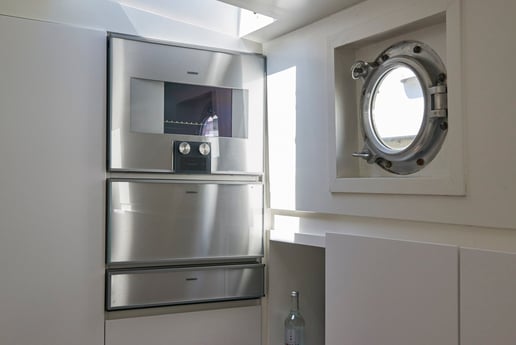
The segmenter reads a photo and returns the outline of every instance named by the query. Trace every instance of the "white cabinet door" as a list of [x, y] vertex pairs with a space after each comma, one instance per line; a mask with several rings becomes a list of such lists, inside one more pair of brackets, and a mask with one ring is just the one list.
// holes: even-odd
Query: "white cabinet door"
[[458, 247], [337, 234], [327, 234], [326, 249], [326, 345], [458, 345]]
[[516, 254], [461, 248], [460, 255], [461, 269], [460, 273], [461, 281], [460, 287], [461, 303], [461, 345], [515, 345], [516, 339]]
[[245, 307], [162, 315], [109, 320], [106, 321], [106, 338], [105, 345], [169, 345], [173, 344], [184, 345], [261, 345], [261, 306], [255, 306]]
[[99, 345], [103, 344], [104, 229], [105, 131], [106, 33], [44, 22], [0, 16], [0, 263], [0, 344], [33, 345]]

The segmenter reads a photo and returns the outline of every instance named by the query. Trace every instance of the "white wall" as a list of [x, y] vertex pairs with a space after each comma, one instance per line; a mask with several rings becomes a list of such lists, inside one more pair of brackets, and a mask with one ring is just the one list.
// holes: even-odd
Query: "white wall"
[[[326, 153], [328, 149], [328, 116], [331, 105], [327, 100], [328, 38], [342, 30], [342, 17], [349, 17], [346, 10], [299, 30], [264, 44], [264, 51], [268, 58], [268, 73], [272, 78], [287, 70], [296, 70], [292, 83], [296, 97], [290, 108], [281, 112], [294, 115], [295, 137], [284, 143], [297, 152], [292, 166], [283, 167], [283, 171], [296, 171], [287, 179], [295, 182], [294, 192], [287, 193], [287, 200], [293, 199], [294, 203], [285, 207], [277, 201], [285, 192], [272, 186], [272, 206], [291, 210], [315, 212], [301, 226], [301, 231], [333, 231], [376, 234], [380, 236], [404, 238], [459, 244], [472, 241], [479, 246], [516, 250], [516, 220], [514, 212], [516, 203], [516, 161], [514, 157], [516, 119], [513, 87], [516, 71], [508, 66], [508, 62], [516, 53], [516, 46], [506, 43], [512, 41], [516, 26], [512, 16], [516, 11], [515, 1], [497, 0], [488, 3], [480, 0], [461, 0], [462, 82], [464, 116], [465, 164], [467, 192], [465, 197], [381, 195], [338, 193], [329, 193], [328, 170], [330, 166]], [[370, 0], [349, 9], [355, 13], [357, 22], [363, 19], [360, 15], [364, 9], [373, 9], [385, 0]], [[406, 5], [418, 7], [417, 1], [399, 0], [388, 0], [394, 11]], [[281, 116], [275, 109], [269, 108], [269, 117]], [[274, 118], [270, 118], [270, 126], [274, 126]], [[271, 175], [272, 181], [278, 176]]]
[[[215, 25], [209, 23], [202, 26], [198, 19], [211, 16], [215, 22], [222, 20], [217, 9], [210, 9], [211, 13], [207, 13], [207, 8], [196, 8], [200, 15], [195, 18], [189, 16], [187, 11], [181, 4], [177, 5], [179, 14], [184, 21], [160, 15], [145, 8], [134, 8], [138, 1], [92, 0], [1, 0], [0, 5], [0, 14], [19, 17], [53, 22], [88, 28], [134, 35], [180, 43], [240, 51], [261, 52], [261, 45], [250, 41], [240, 39], [235, 35], [230, 34], [231, 30], [222, 24], [219, 32], [215, 31]], [[197, 0], [188, 5], [199, 7], [203, 1]], [[230, 21], [237, 20], [232, 17]]]

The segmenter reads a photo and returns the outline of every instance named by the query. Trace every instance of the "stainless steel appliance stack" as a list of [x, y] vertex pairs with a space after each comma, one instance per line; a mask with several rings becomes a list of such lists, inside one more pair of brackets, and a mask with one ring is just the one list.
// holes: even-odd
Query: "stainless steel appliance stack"
[[262, 55], [209, 50], [141, 39], [137, 37], [110, 34], [108, 38], [108, 74], [109, 78], [107, 214], [106, 241], [106, 310], [113, 310], [226, 300], [260, 298], [264, 293], [263, 236], [263, 185], [264, 59]]

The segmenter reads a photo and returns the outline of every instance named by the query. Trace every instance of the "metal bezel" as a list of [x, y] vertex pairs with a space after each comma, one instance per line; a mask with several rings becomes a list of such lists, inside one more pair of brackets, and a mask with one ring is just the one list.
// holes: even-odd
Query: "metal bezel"
[[[403, 41], [392, 46], [381, 53], [373, 63], [357, 62], [352, 66], [352, 75], [354, 79], [362, 78], [364, 81], [360, 103], [360, 114], [364, 139], [364, 147], [362, 151], [354, 154], [354, 156], [366, 159], [368, 163], [375, 163], [389, 172], [402, 175], [412, 174], [420, 170], [434, 159], [441, 147], [447, 133], [446, 70], [444, 65], [438, 55], [427, 45], [421, 42], [413, 41]], [[420, 129], [413, 141], [404, 149], [396, 150], [389, 147], [379, 138], [375, 130], [371, 111], [376, 89], [387, 74], [397, 67], [405, 67], [411, 70], [416, 76], [423, 90], [424, 104], [424, 113]]]

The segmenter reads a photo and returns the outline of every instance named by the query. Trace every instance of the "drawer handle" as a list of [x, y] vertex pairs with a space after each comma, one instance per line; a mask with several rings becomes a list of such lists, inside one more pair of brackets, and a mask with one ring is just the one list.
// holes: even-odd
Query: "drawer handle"
[[190, 277], [185, 279], [187, 280], [185, 281], [195, 281], [199, 279], [196, 277]]

